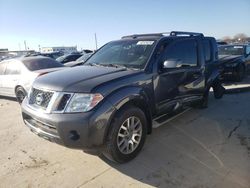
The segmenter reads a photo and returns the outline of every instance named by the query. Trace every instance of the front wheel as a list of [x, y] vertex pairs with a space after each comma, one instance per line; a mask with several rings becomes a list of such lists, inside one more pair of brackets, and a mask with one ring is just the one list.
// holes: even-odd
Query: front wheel
[[147, 121], [144, 113], [141, 109], [134, 106], [126, 106], [119, 111], [115, 116], [110, 126], [111, 126], [106, 140], [105, 149], [103, 153], [105, 157], [113, 161], [120, 163], [124, 163], [129, 161], [136, 157], [142, 148], [144, 144], [146, 138], [147, 130]]
[[25, 90], [21, 87], [17, 87], [16, 92], [15, 90], [16, 98], [18, 103], [21, 104], [24, 99], [26, 95], [26, 94]]

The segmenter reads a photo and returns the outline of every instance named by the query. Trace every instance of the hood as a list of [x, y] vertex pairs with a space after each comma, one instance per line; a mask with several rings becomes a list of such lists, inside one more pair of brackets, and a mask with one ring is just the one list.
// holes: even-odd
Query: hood
[[136, 70], [128, 70], [124, 68], [103, 67], [97, 66], [79, 66], [77, 67], [69, 68], [64, 70], [51, 73], [37, 78], [33, 85], [33, 87], [41, 89], [49, 90], [53, 91], [76, 92], [91, 92], [92, 89], [103, 83], [126, 75], [133, 74]]
[[238, 60], [241, 60], [243, 56], [241, 55], [219, 55], [219, 62], [220, 64], [224, 64], [233, 63]]

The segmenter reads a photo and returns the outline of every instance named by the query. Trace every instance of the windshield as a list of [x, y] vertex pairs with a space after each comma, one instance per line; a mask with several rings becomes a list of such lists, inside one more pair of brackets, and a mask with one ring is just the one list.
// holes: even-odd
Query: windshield
[[123, 66], [131, 68], [141, 69], [145, 67], [147, 61], [153, 49], [155, 41], [150, 41], [128, 40], [120, 40], [122, 41], [117, 41], [109, 43], [96, 52], [94, 55], [89, 58], [85, 64], [86, 65], [91, 64], [104, 65], [108, 66], [111, 65]]
[[94, 53], [88, 53], [86, 54], [85, 54], [80, 57], [75, 61], [79, 62], [84, 62]]
[[64, 60], [68, 55], [65, 55], [61, 56], [57, 58], [56, 57], [56, 61], [60, 62]]
[[237, 45], [234, 45], [230, 46], [221, 46], [218, 48], [219, 52], [219, 55], [244, 55], [244, 46]]
[[54, 68], [61, 67], [65, 67], [62, 64], [50, 58], [38, 58], [34, 57], [36, 58], [27, 58], [22, 61], [25, 66], [26, 66], [28, 70], [33, 71], [44, 69]]

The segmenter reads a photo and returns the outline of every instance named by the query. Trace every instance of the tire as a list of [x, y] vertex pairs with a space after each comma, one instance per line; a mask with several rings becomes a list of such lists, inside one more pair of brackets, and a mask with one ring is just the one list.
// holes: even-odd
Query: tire
[[209, 94], [210, 86], [205, 92], [203, 95], [202, 99], [195, 105], [195, 107], [200, 109], [204, 109], [208, 107]]
[[18, 103], [21, 104], [24, 99], [26, 95], [26, 93], [24, 89], [20, 86], [16, 88], [15, 92], [16, 98]]
[[244, 65], [241, 64], [241, 66], [240, 64], [237, 70], [236, 76], [235, 77], [236, 81], [240, 82], [241, 81], [242, 81], [245, 76], [245, 69]]
[[225, 89], [222, 85], [220, 81], [221, 80], [216, 80], [218, 81], [215, 81], [213, 85], [214, 97], [217, 99], [221, 99], [223, 96], [225, 92]]
[[[124, 163], [129, 161], [133, 159], [138, 155], [142, 148], [144, 144], [146, 138], [147, 130], [147, 121], [144, 113], [141, 109], [134, 106], [125, 106], [116, 114], [110, 126], [111, 126], [106, 139], [105, 148], [103, 152], [103, 155], [110, 160], [119, 163]], [[132, 126], [134, 121], [134, 126]], [[130, 127], [128, 124], [129, 121]]]

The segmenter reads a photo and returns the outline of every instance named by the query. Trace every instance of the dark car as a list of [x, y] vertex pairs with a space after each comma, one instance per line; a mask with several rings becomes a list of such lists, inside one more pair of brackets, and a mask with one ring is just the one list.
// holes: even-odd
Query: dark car
[[219, 64], [222, 71], [222, 78], [225, 80], [230, 80], [241, 81], [249, 70], [250, 60], [250, 45], [241, 44], [236, 44], [238, 45], [226, 45], [220, 46], [218, 47], [219, 51]]
[[73, 67], [83, 65], [83, 62], [84, 64], [86, 60], [87, 62], [87, 59], [94, 53], [87, 53], [85, 54], [84, 54], [75, 61], [71, 61], [64, 64], [65, 66], [69, 67]]
[[137, 156], [144, 144], [147, 135], [152, 132], [153, 122], [158, 123], [164, 122], [164, 114], [173, 113], [187, 106], [207, 107], [209, 90], [212, 86], [216, 98], [221, 98], [224, 90], [219, 81], [219, 73], [215, 66], [218, 54], [216, 40], [211, 37], [204, 37], [201, 33], [171, 32], [170, 35], [158, 34], [150, 34], [126, 36], [119, 40], [106, 44], [91, 56], [84, 65], [49, 74], [39, 78], [34, 82], [33, 87], [29, 95], [22, 104], [22, 114], [24, 122], [33, 132], [50, 141], [72, 148], [82, 149], [86, 151], [98, 151], [103, 153], [107, 158], [120, 163], [126, 162]]
[[72, 54], [68, 54], [58, 57], [56, 60], [61, 63], [64, 64], [68, 62], [74, 61], [83, 55], [80, 53], [74, 53]]
[[41, 53], [39, 54], [46, 57], [49, 57], [53, 59], [56, 59], [64, 55], [64, 53], [59, 51], [57, 51], [53, 52]]

